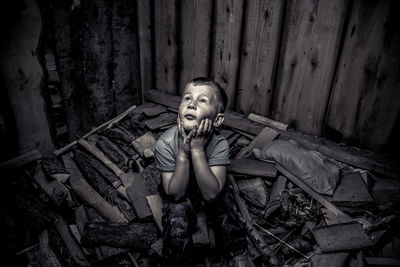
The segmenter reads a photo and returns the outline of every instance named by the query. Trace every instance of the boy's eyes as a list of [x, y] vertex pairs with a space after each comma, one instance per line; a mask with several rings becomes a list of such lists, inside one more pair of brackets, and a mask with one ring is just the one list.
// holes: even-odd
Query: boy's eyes
[[207, 103], [207, 100], [205, 99], [200, 99], [199, 102], [202, 103]]
[[183, 100], [189, 101], [191, 98], [189, 96], [187, 96], [183, 98], [185, 99]]

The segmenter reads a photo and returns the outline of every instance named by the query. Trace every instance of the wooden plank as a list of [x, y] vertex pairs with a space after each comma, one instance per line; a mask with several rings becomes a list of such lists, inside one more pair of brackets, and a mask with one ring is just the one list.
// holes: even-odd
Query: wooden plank
[[273, 113], [275, 120], [291, 124], [297, 130], [310, 134], [320, 134], [328, 103], [331, 85], [333, 78], [343, 26], [349, 1], [345, 0], [333, 1], [320, 1], [316, 2], [311, 0], [304, 1], [296, 0], [287, 5], [282, 42], [281, 59], [276, 86], [277, 90]]
[[[326, 253], [316, 254], [311, 257], [312, 266], [322, 266], [339, 267], [343, 267], [347, 263], [348, 259], [351, 255], [351, 253], [349, 252], [335, 252], [333, 253]], [[356, 266], [359, 267], [361, 266]]]
[[29, 152], [23, 154], [16, 157], [0, 163], [0, 169], [15, 169], [37, 160], [41, 158], [42, 156], [39, 150], [34, 149]]
[[153, 25], [152, 26], [151, 15], [152, 9], [151, 4], [151, 0], [142, 0], [137, 2], [137, 10], [139, 33], [140, 62], [141, 76], [141, 88], [143, 92], [152, 88], [152, 75], [153, 71], [152, 60], [153, 57], [151, 49], [152, 49], [152, 33], [151, 33]]
[[274, 140], [278, 137], [279, 133], [276, 131], [268, 127], [265, 127], [251, 142], [248, 146], [241, 150], [235, 157], [236, 159], [243, 158], [247, 157], [248, 156], [252, 153], [254, 148], [257, 148], [261, 150], [266, 144]]
[[188, 81], [195, 77], [204, 76], [208, 76], [209, 66], [209, 59], [211, 34], [212, 12], [213, 0], [193, 0], [191, 1], [180, 1], [180, 12], [179, 16], [180, 20], [180, 34], [181, 38], [179, 43], [181, 51], [180, 81], [178, 87], [181, 95]]
[[195, 232], [192, 235], [192, 240], [194, 245], [207, 245], [211, 242], [210, 241], [208, 234], [208, 229], [206, 219], [206, 215], [203, 210], [196, 213], [197, 217], [197, 221], [196, 228]]
[[155, 46], [155, 62], [157, 63], [155, 66], [155, 85], [158, 90], [172, 94], [178, 94], [178, 88], [177, 81], [178, 75], [178, 58], [177, 53], [178, 49], [177, 30], [177, 0], [159, 0], [154, 2], [154, 17], [157, 18], [157, 23], [154, 24]]
[[325, 208], [321, 208], [321, 210], [323, 213], [326, 224], [329, 225], [344, 223], [350, 222], [354, 220], [348, 217], [349, 216], [344, 216], [340, 214], [335, 215], [334, 213], [329, 210]]
[[153, 214], [152, 213], [147, 203], [146, 196], [149, 195], [147, 188], [143, 179], [141, 175], [137, 173], [132, 172], [129, 176], [130, 178], [131, 186], [128, 186], [126, 190], [129, 197], [131, 201], [137, 215], [140, 219], [144, 219], [149, 217]]
[[176, 123], [177, 118], [176, 114], [170, 113], [164, 113], [159, 116], [155, 118], [146, 120], [145, 119], [144, 124], [151, 130], [155, 130], [160, 128], [161, 127], [172, 124]]
[[277, 172], [275, 167], [274, 164], [269, 163], [257, 160], [249, 159], [232, 159], [230, 164], [227, 168], [227, 172], [230, 173], [234, 173], [254, 176], [263, 177], [276, 177]]
[[[397, 179], [400, 177], [400, 168], [397, 164], [369, 152], [364, 152], [351, 147], [344, 147], [340, 145], [314, 136], [306, 135], [296, 132], [289, 132], [276, 129], [280, 134], [280, 138], [285, 140], [290, 139], [297, 141], [300, 145], [309, 150], [316, 150], [329, 157], [353, 166]], [[237, 113], [232, 112], [228, 110], [225, 113], [224, 125], [244, 131], [256, 135], [261, 131], [264, 127], [256, 123], [252, 122], [247, 118]], [[179, 106], [180, 101], [180, 97], [166, 94], [153, 90], [148, 90], [145, 95], [145, 99], [170, 107], [175, 108]]]
[[323, 253], [324, 252], [342, 251], [363, 248], [373, 245], [373, 241], [361, 230], [361, 225], [355, 221], [350, 223], [336, 224], [323, 227], [314, 228], [312, 231], [315, 238]]
[[396, 258], [378, 257], [365, 257], [365, 260], [368, 266], [372, 265], [373, 266], [400, 266], [400, 260]]
[[71, 234], [65, 221], [60, 215], [57, 215], [57, 217], [54, 222], [55, 227], [60, 235], [71, 256], [75, 263], [79, 266], [90, 266], [84, 254], [79, 245], [72, 235]]
[[282, 21], [284, 2], [278, 0], [268, 1], [256, 0], [258, 1], [247, 1], [243, 38], [242, 51], [240, 60], [240, 69], [238, 87], [238, 94], [236, 104], [240, 111], [246, 115], [252, 112], [265, 116], [269, 116], [272, 99], [274, 82], [275, 66], [277, 65], [281, 27]]
[[334, 214], [336, 215], [340, 215], [346, 217], [350, 217], [344, 213], [333, 204], [327, 200], [315, 191], [309, 186], [306, 184], [300, 179], [291, 173], [278, 163], [276, 163], [276, 169], [284, 175], [292, 182], [295, 184], [311, 196], [323, 206], [329, 210]]
[[264, 209], [264, 211], [263, 216], [265, 220], [269, 216], [281, 206], [281, 197], [282, 193], [286, 186], [287, 180], [286, 176], [280, 175], [279, 175], [274, 183], [270, 192], [269, 200]]
[[[141, 86], [140, 52], [138, 37], [138, 25], [136, 16], [138, 15], [137, 5], [134, 1], [126, 0], [120, 0], [118, 1], [112, 1], [111, 12], [111, 26], [112, 32], [111, 37], [112, 43], [112, 59], [113, 69], [112, 78], [113, 100], [116, 114], [120, 114], [134, 103], [140, 103], [142, 99], [142, 90], [140, 90]], [[135, 18], [131, 15], [135, 13]], [[131, 22], [134, 18], [135, 23]]]
[[284, 123], [272, 120], [268, 118], [258, 115], [254, 113], [250, 113], [248, 116], [249, 119], [253, 121], [257, 122], [269, 127], [276, 128], [286, 131], [288, 127], [288, 125]]
[[367, 187], [358, 172], [354, 173], [347, 174], [342, 172], [340, 183], [339, 183], [334, 192], [332, 201], [337, 204], [339, 204], [342, 206], [362, 206], [368, 204], [370, 204], [374, 201], [368, 191]]
[[146, 116], [150, 117], [154, 117], [160, 115], [162, 113], [167, 112], [167, 108], [161, 105], [155, 105], [157, 106], [146, 108], [143, 111], [143, 112]]
[[224, 88], [228, 98], [228, 108], [234, 108], [236, 101], [236, 82], [238, 75], [240, 54], [241, 30], [244, 6], [244, 0], [220, 0], [215, 2], [215, 29], [213, 51], [211, 76]]
[[237, 184], [240, 191], [244, 196], [244, 198], [260, 208], [263, 208], [266, 204], [267, 198], [267, 194], [266, 190], [265, 185], [261, 178], [257, 177], [256, 178], [246, 179], [242, 179], [237, 181]]
[[154, 137], [151, 132], [147, 132], [147, 133], [141, 136], [134, 140], [138, 143], [147, 150], [147, 148], [154, 152], [155, 150], [156, 143], [156, 139]]
[[399, 62], [400, 58], [400, 40], [394, 37], [400, 34], [398, 15], [400, 11], [400, 5], [395, 1], [373, 1], [369, 2], [361, 1], [354, 1], [342, 52], [337, 72], [337, 81], [333, 84], [330, 108], [327, 117], [327, 126], [325, 130], [327, 134], [334, 134], [339, 140], [348, 143], [356, 143], [362, 147], [378, 151], [385, 147], [396, 145], [396, 138], [390, 139], [400, 112], [400, 92], [398, 88], [398, 74], [400, 70]]
[[159, 229], [160, 233], [163, 233], [162, 219], [163, 213], [162, 209], [163, 207], [163, 203], [162, 199], [160, 195], [148, 195], [150, 196], [146, 196], [147, 201], [153, 215], [154, 220], [158, 229]]
[[[122, 113], [114, 118], [109, 120], [97, 127], [92, 130], [83, 136], [82, 138], [86, 138], [92, 134], [106, 127], [111, 127], [127, 116], [130, 112], [136, 108], [136, 105], [133, 105], [126, 110]], [[53, 153], [56, 157], [64, 153], [70, 149], [77, 144], [77, 139], [69, 144], [61, 148], [54, 151]]]

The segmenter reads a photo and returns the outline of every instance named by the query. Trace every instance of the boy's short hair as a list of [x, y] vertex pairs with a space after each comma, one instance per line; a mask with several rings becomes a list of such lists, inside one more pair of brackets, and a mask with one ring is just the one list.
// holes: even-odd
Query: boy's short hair
[[228, 100], [226, 93], [219, 83], [209, 78], [205, 77], [197, 77], [192, 79], [188, 82], [186, 86], [190, 84], [193, 84], [194, 86], [205, 85], [209, 86], [217, 90], [218, 94], [217, 95], [218, 101], [222, 104], [219, 111], [220, 113], [224, 113], [226, 109]]

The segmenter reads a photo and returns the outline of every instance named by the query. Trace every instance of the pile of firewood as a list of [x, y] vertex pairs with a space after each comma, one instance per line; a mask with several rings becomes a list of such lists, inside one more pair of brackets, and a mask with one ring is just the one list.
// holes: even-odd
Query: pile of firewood
[[[35, 151], [1, 164], [2, 172], [7, 185], [2, 187], [2, 214], [8, 249], [12, 259], [20, 265], [43, 266], [111, 266], [123, 264], [127, 266], [164, 266], [161, 255], [162, 243], [162, 200], [158, 193], [157, 187], [160, 181], [160, 174], [155, 165], [154, 154], [156, 141], [163, 132], [176, 124], [177, 98], [169, 98], [150, 91], [145, 104], [130, 109], [93, 130], [71, 144], [43, 157]], [[382, 173], [381, 163], [374, 163], [373, 170], [363, 164], [369, 160], [363, 157], [360, 165], [345, 161], [347, 152], [331, 153], [337, 150], [306, 141], [289, 132], [286, 125], [252, 114], [248, 119], [227, 111], [224, 125], [220, 130], [230, 144], [231, 164], [228, 168], [228, 185], [235, 197], [238, 217], [245, 223], [248, 236], [248, 249], [250, 257], [257, 266], [272, 265], [305, 266], [355, 266], [399, 264], [399, 235], [395, 226], [398, 222], [400, 181], [392, 178], [398, 175], [397, 169], [386, 164], [386, 173]], [[318, 149], [342, 164], [341, 180], [332, 198], [320, 195], [296, 175], [278, 163], [260, 161], [254, 156], [253, 149], [259, 148], [276, 139], [289, 139], [295, 138], [308, 149]], [[214, 234], [205, 214], [199, 212], [196, 230], [192, 238], [199, 255], [196, 261], [200, 264], [219, 266], [225, 264], [216, 247]], [[369, 171], [373, 171], [381, 177], [377, 180]]]

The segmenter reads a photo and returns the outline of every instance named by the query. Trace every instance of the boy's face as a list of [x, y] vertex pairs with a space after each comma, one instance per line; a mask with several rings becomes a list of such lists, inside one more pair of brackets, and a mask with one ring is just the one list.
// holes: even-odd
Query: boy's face
[[189, 84], [185, 88], [179, 108], [179, 115], [184, 127], [185, 131], [188, 132], [193, 129], [194, 126], [199, 126], [202, 120], [206, 118], [210, 119], [213, 123], [214, 126], [219, 126], [216, 122], [221, 115], [223, 121], [223, 114], [219, 113], [219, 101], [218, 101], [216, 89], [213, 88], [207, 85], [197, 85]]

